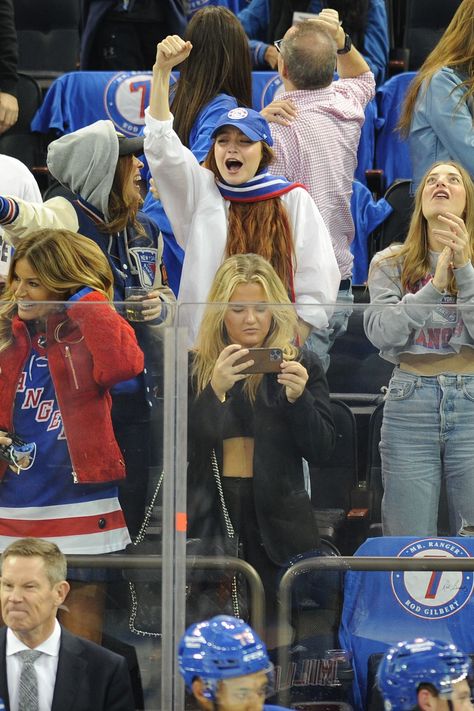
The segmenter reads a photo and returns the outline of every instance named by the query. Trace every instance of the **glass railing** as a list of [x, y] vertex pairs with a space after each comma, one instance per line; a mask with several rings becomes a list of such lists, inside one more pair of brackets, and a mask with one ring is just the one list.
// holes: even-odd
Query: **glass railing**
[[[67, 554], [73, 594], [60, 611], [60, 622], [76, 633], [89, 636], [126, 657], [133, 681], [136, 708], [158, 711], [198, 708], [184, 687], [176, 661], [177, 644], [187, 625], [220, 614], [238, 615], [249, 621], [266, 643], [275, 669], [274, 702], [290, 708], [317, 709], [339, 702], [360, 709], [382, 708], [373, 683], [378, 657], [393, 642], [422, 635], [452, 641], [471, 653], [474, 519], [469, 519], [470, 477], [458, 473], [468, 459], [474, 413], [469, 306], [386, 307], [378, 313], [364, 304], [344, 305], [347, 324], [329, 351], [330, 361], [325, 379], [316, 356], [293, 347], [305, 334], [304, 323], [321, 323], [338, 308], [298, 306], [298, 323], [292, 306], [180, 305], [161, 322], [133, 321], [136, 338], [105, 304], [65, 305], [32, 322], [25, 311], [16, 338], [30, 326], [18, 368], [8, 362], [8, 347], [0, 355], [1, 378], [17, 377], [19, 386], [4, 400], [0, 431], [13, 430], [25, 443], [0, 486], [3, 546], [22, 536], [52, 537]], [[415, 502], [422, 470], [429, 472], [424, 505], [415, 510], [413, 531], [408, 528], [406, 506], [383, 501], [383, 477], [394, 477], [393, 459]], [[364, 330], [364, 319], [374, 341], [403, 366], [389, 388], [394, 363], [383, 358]], [[238, 367], [238, 351], [224, 346], [239, 341], [265, 350], [246, 354]], [[435, 527], [423, 529], [429, 507], [435, 510]], [[37, 471], [42, 478], [42, 487], [22, 484]], [[419, 398], [426, 386], [439, 389], [425, 400]], [[433, 464], [434, 441], [438, 443], [440, 466]], [[403, 472], [400, 449], [406, 450], [407, 472]], [[116, 305], [119, 315], [136, 318], [123, 307]], [[44, 379], [45, 369], [51, 372], [53, 390]], [[400, 334], [396, 344], [388, 343], [393, 332]], [[288, 337], [295, 323], [301, 335]], [[255, 364], [257, 372], [238, 377]], [[130, 531], [130, 544], [120, 510]], [[381, 535], [388, 525], [394, 535]], [[412, 398], [419, 405], [413, 417]]]

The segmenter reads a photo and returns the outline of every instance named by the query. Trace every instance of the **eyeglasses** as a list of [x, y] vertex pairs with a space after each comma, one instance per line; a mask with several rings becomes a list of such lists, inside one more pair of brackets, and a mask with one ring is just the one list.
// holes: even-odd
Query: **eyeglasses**
[[273, 42], [273, 43], [279, 53], [281, 53], [281, 45], [284, 40], [285, 39], [280, 39]]

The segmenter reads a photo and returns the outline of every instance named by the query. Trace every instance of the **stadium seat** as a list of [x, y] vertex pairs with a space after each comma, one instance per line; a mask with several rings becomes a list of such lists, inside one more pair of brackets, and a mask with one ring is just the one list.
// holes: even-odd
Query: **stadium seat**
[[415, 72], [404, 72], [391, 78], [378, 88], [376, 95], [378, 111], [378, 117], [376, 123], [374, 167], [383, 171], [385, 189], [398, 179], [411, 179], [413, 172], [409, 153], [408, 142], [401, 139], [396, 129], [400, 114], [401, 107], [408, 87], [415, 75]]
[[[369, 404], [373, 406], [381, 400], [381, 387], [387, 385], [393, 366], [379, 357], [377, 348], [372, 345], [365, 335], [363, 324], [363, 308], [355, 304], [354, 309], [350, 317], [346, 333], [337, 338], [330, 353], [330, 365], [326, 375], [332, 396], [350, 404]], [[358, 287], [363, 290], [368, 300], [368, 290], [364, 287]]]
[[403, 243], [406, 238], [413, 209], [414, 201], [414, 197], [411, 193], [411, 189], [412, 181], [407, 179], [397, 180], [387, 189], [384, 197], [393, 210], [380, 225], [376, 230], [371, 233], [368, 246], [369, 260], [378, 252], [384, 249], [394, 243]]
[[336, 427], [336, 446], [330, 459], [323, 466], [310, 468], [312, 502], [321, 537], [333, 542], [345, 554], [351, 554], [365, 537], [368, 511], [362, 507], [353, 509], [353, 494], [357, 489], [358, 479], [357, 432], [356, 419], [350, 407], [346, 403], [334, 398], [330, 403]]
[[462, 0], [407, 0], [403, 46], [408, 52], [408, 69], [412, 71], [419, 69], [428, 55], [438, 42], [452, 18]]
[[33, 75], [41, 84], [42, 88], [46, 87], [60, 74], [77, 69], [79, 58], [80, 41], [79, 37], [80, 15], [80, 0], [37, 0], [33, 3], [29, 0], [14, 0], [15, 23], [17, 31], [19, 54], [19, 61], [18, 66], [21, 71]]
[[0, 153], [14, 157], [21, 161], [35, 173], [35, 177], [39, 178], [39, 173], [46, 173], [44, 140], [41, 134], [31, 132], [30, 125], [32, 119], [42, 101], [41, 90], [37, 80], [20, 72], [18, 86], [19, 117], [16, 124], [6, 132], [0, 136]]
[[[402, 639], [424, 637], [452, 641], [466, 651], [474, 648], [473, 630], [471, 624], [474, 600], [472, 596], [472, 573], [465, 569], [463, 573], [453, 571], [433, 576], [429, 570], [405, 572], [384, 569], [371, 571], [346, 570], [344, 581], [344, 600], [339, 633], [339, 645], [353, 653], [353, 666], [355, 677], [353, 688], [353, 702], [356, 709], [368, 709], [368, 692], [374, 683], [368, 677], [368, 662], [371, 655], [384, 652], [390, 646]], [[459, 562], [470, 558], [474, 551], [474, 541], [472, 537], [451, 537], [447, 539], [387, 536], [370, 538], [356, 551], [355, 556], [377, 558], [383, 557], [418, 558], [430, 558], [434, 557], [459, 558]], [[428, 588], [433, 580], [433, 588]]]

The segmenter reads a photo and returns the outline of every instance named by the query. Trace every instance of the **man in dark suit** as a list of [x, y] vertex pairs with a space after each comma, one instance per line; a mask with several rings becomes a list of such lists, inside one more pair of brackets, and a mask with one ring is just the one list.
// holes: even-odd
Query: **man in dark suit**
[[[54, 711], [133, 711], [134, 705], [128, 668], [124, 658], [89, 641], [73, 635], [59, 625], [56, 619], [57, 610], [65, 601], [69, 588], [66, 578], [66, 558], [55, 544], [39, 539], [27, 538], [17, 540], [4, 550], [1, 560], [0, 599], [2, 616], [6, 626], [0, 630], [0, 697], [4, 700], [7, 711], [21, 711], [25, 708], [39, 708]], [[26, 695], [37, 696], [32, 705], [25, 706], [22, 699]], [[30, 650], [36, 650], [34, 661], [22, 661]]]

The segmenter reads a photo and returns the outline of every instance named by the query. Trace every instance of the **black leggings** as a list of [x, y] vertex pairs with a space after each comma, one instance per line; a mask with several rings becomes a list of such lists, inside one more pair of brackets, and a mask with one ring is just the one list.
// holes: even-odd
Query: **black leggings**
[[262, 580], [265, 592], [267, 623], [276, 622], [277, 616], [277, 588], [282, 569], [269, 558], [262, 542], [255, 507], [253, 491], [253, 479], [249, 477], [222, 477], [222, 483], [224, 498], [234, 530], [239, 542], [239, 556], [255, 568]]

